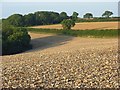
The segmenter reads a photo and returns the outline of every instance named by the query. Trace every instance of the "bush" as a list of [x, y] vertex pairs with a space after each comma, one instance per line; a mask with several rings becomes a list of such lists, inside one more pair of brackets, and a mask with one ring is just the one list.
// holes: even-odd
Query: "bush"
[[63, 29], [68, 30], [70, 30], [72, 26], [73, 28], [75, 24], [75, 22], [74, 21], [70, 19], [65, 19], [67, 20], [64, 20], [61, 22]]
[[3, 24], [2, 35], [2, 55], [9, 54], [14, 54], [19, 53], [31, 48], [30, 42], [31, 38], [26, 29], [24, 28], [16, 28], [11, 26], [7, 26]]

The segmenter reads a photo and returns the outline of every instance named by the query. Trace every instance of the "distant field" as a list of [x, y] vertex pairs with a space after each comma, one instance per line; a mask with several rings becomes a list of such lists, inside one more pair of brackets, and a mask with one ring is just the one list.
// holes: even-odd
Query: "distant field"
[[[88, 23], [84, 22], [86, 23], [76, 23], [76, 25], [71, 29], [78, 30], [90, 30], [93, 29], [91, 30], [95, 29], [99, 30], [103, 29], [101, 30], [106, 29], [118, 29], [118, 22], [86, 22]], [[34, 26], [30, 28], [41, 28], [48, 29], [46, 28], [53, 29], [62, 29], [62, 28], [61, 24], [57, 24], [53, 25], [48, 25], [38, 26]]]

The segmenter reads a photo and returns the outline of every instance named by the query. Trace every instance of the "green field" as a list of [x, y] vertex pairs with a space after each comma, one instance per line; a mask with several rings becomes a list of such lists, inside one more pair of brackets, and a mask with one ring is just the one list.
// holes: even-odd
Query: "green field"
[[102, 38], [107, 37], [105, 38], [110, 37], [117, 37], [118, 35], [118, 30], [116, 29], [117, 30], [113, 29], [111, 29], [107, 30], [109, 29], [105, 30], [64, 30], [60, 29], [62, 30], [54, 29], [38, 29], [32, 28], [28, 28], [26, 29], [30, 32], [45, 33], [49, 33], [58, 34], [67, 35], [74, 36], [79, 37], [77, 36], [84, 37], [91, 37]]

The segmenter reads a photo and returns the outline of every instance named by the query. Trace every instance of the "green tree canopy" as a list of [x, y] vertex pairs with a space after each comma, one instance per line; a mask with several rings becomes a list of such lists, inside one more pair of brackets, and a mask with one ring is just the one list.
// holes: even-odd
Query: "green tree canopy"
[[51, 12], [50, 15], [50, 20], [51, 22], [50, 23], [54, 24], [62, 22], [61, 21], [59, 13], [53, 12]]
[[17, 27], [20, 26], [26, 26], [41, 25], [46, 25], [53, 24], [57, 24], [64, 20], [64, 19], [68, 19], [67, 13], [63, 12], [60, 13], [60, 14], [56, 12], [46, 11], [38, 11], [34, 13], [30, 13], [25, 15], [18, 14], [14, 14], [10, 16], [6, 19], [7, 23], [8, 21], [9, 23], [10, 24]]
[[67, 13], [65, 12], [61, 12], [60, 15], [61, 20], [66, 19], [68, 19]]
[[43, 11], [39, 11], [41, 12], [35, 12], [36, 19], [35, 17], [36, 21], [36, 24], [39, 25], [43, 25], [54, 24], [62, 22], [61, 21], [59, 15], [59, 13], [53, 12]]
[[72, 26], [73, 28], [75, 24], [75, 22], [74, 21], [70, 19], [65, 19], [67, 20], [64, 20], [61, 22], [63, 29], [68, 30], [70, 30]]
[[9, 23], [10, 24], [14, 26], [23, 26], [24, 24], [24, 20], [22, 15], [20, 14], [14, 14], [9, 17], [7, 19]]
[[31, 13], [27, 15], [24, 15], [24, 24], [25, 26], [29, 26], [36, 25], [36, 18], [35, 20], [36, 16], [33, 14]]
[[87, 13], [82, 17], [87, 18], [93, 18], [93, 14], [91, 13]]
[[73, 12], [72, 16], [72, 20], [76, 21], [78, 17], [79, 14], [77, 12]]
[[107, 18], [111, 16], [112, 14], [113, 16], [113, 12], [109, 11], [105, 11], [102, 15], [102, 17], [107, 17]]

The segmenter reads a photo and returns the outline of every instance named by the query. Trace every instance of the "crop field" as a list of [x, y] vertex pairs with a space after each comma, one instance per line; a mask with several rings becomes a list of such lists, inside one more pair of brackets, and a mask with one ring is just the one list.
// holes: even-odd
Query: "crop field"
[[5, 11], [0, 20], [0, 43], [2, 47], [0, 47], [1, 51], [0, 56], [0, 72], [1, 70], [0, 77], [0, 88], [3, 90], [67, 90], [85, 90], [89, 89], [94, 90], [100, 89], [101, 90], [119, 90], [120, 86], [120, 59], [119, 61], [120, 55], [119, 47], [120, 25], [120, 17], [117, 11], [119, 7], [115, 7], [118, 6], [118, 2], [106, 2], [108, 3], [100, 2], [64, 2], [35, 2], [33, 3], [25, 2], [7, 3], [3, 3], [3, 10]]
[[44, 88], [117, 88], [119, 85], [118, 78], [119, 80], [118, 69], [119, 68], [118, 61], [118, 56], [117, 52], [118, 48], [118, 42], [117, 38], [86, 38], [69, 36], [50, 34], [28, 33], [30, 34], [32, 39], [31, 44], [33, 45], [33, 49], [29, 51], [19, 54], [3, 56], [1, 64], [2, 64], [2, 72], [3, 88], [7, 87], [11, 87], [15, 88], [19, 87], [24, 88], [33, 88], [37, 87]]
[[[86, 22], [88, 23], [85, 22], [83, 23], [76, 23], [76, 25], [71, 29], [78, 30], [90, 30], [93, 29], [91, 30], [95, 29], [99, 30], [104, 29], [118, 29], [118, 22]], [[61, 24], [58, 24], [54, 25], [49, 25], [37, 26], [29, 27], [32, 28], [37, 28], [50, 29], [62, 29], [62, 25]]]

